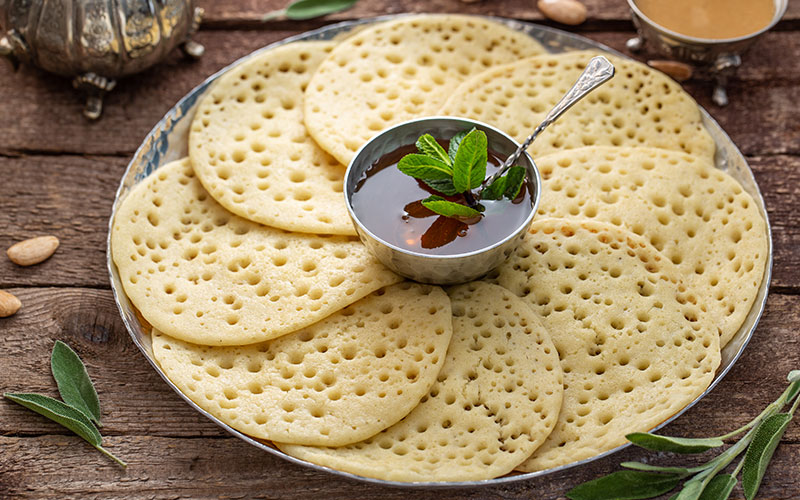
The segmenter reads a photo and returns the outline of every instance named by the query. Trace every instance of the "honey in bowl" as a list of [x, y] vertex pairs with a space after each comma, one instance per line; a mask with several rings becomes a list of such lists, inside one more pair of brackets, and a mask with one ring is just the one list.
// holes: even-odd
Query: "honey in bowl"
[[[440, 194], [421, 181], [404, 174], [397, 168], [397, 164], [404, 156], [418, 152], [415, 144], [409, 144], [383, 155], [368, 168], [359, 180], [352, 196], [353, 210], [362, 224], [383, 241], [399, 248], [429, 255], [457, 255], [484, 249], [504, 239], [518, 229], [532, 211], [532, 200], [525, 182], [514, 199], [484, 200], [479, 201], [485, 209], [478, 218], [455, 218], [438, 215], [422, 205], [421, 201], [431, 196]], [[504, 158], [489, 147], [486, 170], [487, 176], [494, 174], [503, 164]], [[463, 194], [444, 197], [457, 203], [464, 203]], [[436, 139], [446, 151], [449, 141]]]
[[686, 36], [705, 39], [728, 39], [742, 37], [756, 32], [768, 26], [775, 15], [775, 4], [773, 0], [636, 0], [636, 5], [644, 15], [657, 25]]

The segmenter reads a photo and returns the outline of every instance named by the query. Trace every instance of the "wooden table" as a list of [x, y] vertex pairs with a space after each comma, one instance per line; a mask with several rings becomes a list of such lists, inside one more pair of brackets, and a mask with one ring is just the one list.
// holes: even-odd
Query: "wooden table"
[[[106, 268], [106, 235], [112, 200], [125, 166], [146, 133], [175, 102], [208, 75], [260, 46], [331, 22], [398, 12], [467, 12], [542, 21], [533, 0], [503, 0], [466, 4], [456, 0], [362, 0], [355, 9], [317, 21], [260, 23], [262, 13], [285, 5], [283, 0], [242, 0], [221, 2], [203, 1], [207, 17], [196, 39], [207, 47], [200, 62], [185, 62], [177, 54], [158, 67], [121, 82], [109, 98], [101, 121], [88, 124], [81, 115], [83, 102], [66, 81], [25, 66], [16, 74], [3, 65], [0, 81], [0, 249], [32, 236], [55, 233], [62, 242], [55, 257], [40, 265], [23, 269], [0, 257], [0, 287], [17, 295], [25, 305], [17, 315], [0, 321], [0, 391], [33, 391], [57, 395], [47, 362], [55, 339], [67, 341], [84, 359], [101, 395], [106, 446], [130, 464], [124, 471], [64, 429], [8, 401], [0, 400], [0, 498], [270, 498], [379, 499], [471, 498], [538, 499], [560, 498], [575, 484], [614, 470], [620, 460], [656, 459], [668, 462], [673, 458], [631, 449], [606, 459], [542, 479], [493, 488], [428, 492], [381, 488], [308, 470], [260, 451], [227, 434], [193, 410], [166, 386], [131, 342], [114, 305]], [[783, 21], [752, 48], [730, 89], [731, 105], [722, 109], [711, 105], [709, 81], [691, 82], [685, 87], [721, 123], [748, 158], [766, 200], [773, 231], [774, 253], [773, 279], [766, 311], [751, 343], [737, 365], [711, 394], [666, 429], [667, 434], [686, 436], [708, 436], [727, 432], [747, 422], [784, 389], [786, 373], [800, 367], [800, 115], [800, 2], [793, 0]], [[790, 425], [762, 486], [760, 498], [800, 499], [800, 418]], [[622, 51], [633, 30], [624, 0], [586, 0], [591, 19], [573, 30]]]

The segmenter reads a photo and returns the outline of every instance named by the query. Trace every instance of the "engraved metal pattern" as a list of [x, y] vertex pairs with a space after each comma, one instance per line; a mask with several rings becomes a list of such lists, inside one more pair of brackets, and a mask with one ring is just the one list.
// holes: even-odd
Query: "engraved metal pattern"
[[[107, 239], [107, 264], [113, 293], [123, 321], [134, 342], [157, 373], [190, 406], [228, 432], [255, 447], [291, 462], [319, 471], [324, 471], [338, 476], [378, 485], [414, 489], [446, 489], [494, 486], [536, 478], [588, 463], [626, 448], [629, 444], [623, 445], [594, 457], [555, 468], [531, 473], [510, 475], [490, 480], [443, 483], [405, 483], [367, 478], [310, 463], [287, 455], [265, 442], [248, 436], [228, 426], [198, 406], [179, 390], [161, 370], [153, 355], [148, 326], [140, 321], [134, 308], [125, 294], [118, 272], [111, 258], [110, 243], [110, 231], [115, 214], [124, 198], [136, 184], [166, 163], [185, 157], [188, 153], [188, 132], [198, 103], [216, 79], [240, 64], [244, 63], [268, 50], [287, 43], [304, 40], [329, 40], [364, 25], [397, 18], [401, 16], [386, 16], [367, 20], [348, 21], [287, 38], [258, 50], [240, 59], [208, 78], [185, 96], [160, 120], [146, 137], [129, 164], [118, 188], [109, 223], [109, 235]], [[744, 157], [729, 137], [708, 112], [701, 108], [702, 121], [717, 145], [715, 161], [717, 167], [734, 177], [754, 199], [765, 222], [768, 239], [768, 256], [762, 282], [753, 305], [741, 328], [722, 351], [721, 362], [714, 379], [707, 390], [683, 409], [652, 430], [657, 430], [673, 421], [714, 389], [737, 361], [753, 334], [765, 307], [768, 289], [771, 280], [773, 247], [769, 222], [763, 198], [751, 170]], [[551, 54], [575, 50], [601, 50], [622, 58], [626, 56], [604, 45], [586, 38], [556, 29], [510, 19], [487, 17], [524, 33], [539, 41]]]
[[[113, 87], [114, 79], [139, 72], [160, 61], [171, 50], [180, 45], [191, 57], [200, 57], [203, 47], [189, 39], [197, 29], [203, 9], [194, 8], [194, 0], [7, 0], [0, 2], [0, 22], [5, 30], [5, 36], [0, 39], [0, 54], [18, 62], [30, 63], [52, 73], [74, 78], [73, 84], [87, 92], [87, 106], [84, 113], [89, 119], [101, 116], [103, 94]], [[93, 87], [95, 80], [103, 85]]]

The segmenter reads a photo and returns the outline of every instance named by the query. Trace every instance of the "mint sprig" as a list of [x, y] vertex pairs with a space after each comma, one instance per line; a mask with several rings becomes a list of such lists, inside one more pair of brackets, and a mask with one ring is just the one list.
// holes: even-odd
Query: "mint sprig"
[[100, 427], [100, 406], [96, 391], [83, 363], [75, 352], [63, 342], [56, 341], [51, 356], [51, 369], [63, 401], [35, 393], [3, 393], [4, 397], [40, 414], [70, 430], [88, 442], [99, 451], [123, 467], [128, 465], [102, 446], [102, 436], [96, 427]]
[[446, 152], [431, 134], [423, 134], [416, 142], [418, 153], [405, 155], [398, 163], [398, 169], [403, 173], [420, 180], [435, 191], [445, 196], [463, 195], [464, 203], [446, 199], [435, 195], [421, 202], [425, 207], [440, 215], [459, 218], [480, 216], [484, 209], [479, 200], [498, 200], [504, 197], [512, 200], [517, 197], [525, 180], [526, 172], [524, 168], [517, 166], [511, 167], [507, 173], [479, 191], [477, 195], [471, 191], [482, 187], [486, 180], [486, 170], [488, 155], [488, 143], [486, 134], [482, 131], [473, 128], [461, 132], [452, 137]]
[[[681, 438], [645, 433], [633, 433], [625, 436], [635, 445], [654, 451], [687, 454], [700, 453], [723, 446], [726, 440], [744, 434], [741, 438], [714, 458], [702, 465], [694, 467], [665, 467], [635, 462], [625, 462], [620, 465], [629, 470], [618, 471], [603, 477], [580, 484], [565, 495], [572, 500], [632, 500], [652, 498], [667, 493], [685, 481], [680, 491], [669, 500], [727, 500], [737, 483], [737, 477], [742, 471], [742, 485], [746, 500], [754, 500], [769, 462], [800, 402], [800, 371], [794, 369], [788, 376], [789, 386], [778, 399], [769, 405], [751, 422], [725, 435], [709, 438]], [[744, 456], [731, 473], [720, 473], [743, 452]], [[786, 405], [791, 405], [787, 412], [780, 412]]]

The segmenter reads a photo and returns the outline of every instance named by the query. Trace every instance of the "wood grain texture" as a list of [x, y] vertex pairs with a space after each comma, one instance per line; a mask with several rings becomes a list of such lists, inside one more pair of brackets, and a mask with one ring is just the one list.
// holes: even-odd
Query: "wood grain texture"
[[[11, 98], [0, 100], [0, 155], [39, 152], [130, 156], [161, 117], [182, 97], [211, 74], [256, 49], [296, 33], [282, 30], [249, 30], [245, 31], [202, 31], [196, 39], [206, 46], [206, 55], [197, 62], [186, 61], [175, 52], [165, 63], [133, 77], [121, 80], [116, 89], [107, 96], [102, 121], [87, 124], [81, 113], [83, 98], [72, 89], [67, 80], [51, 76], [28, 66], [22, 66], [18, 72], [0, 71], [0, 88], [16, 88]], [[800, 65], [785, 65], [784, 60], [800, 60], [800, 40], [790, 33], [777, 32], [766, 35], [747, 55], [742, 70], [730, 84], [731, 105], [725, 108], [715, 107], [710, 100], [712, 84], [703, 80], [690, 82], [684, 86], [722, 125], [746, 154], [800, 153], [800, 116], [782, 103], [800, 100]], [[624, 44], [632, 33], [599, 32], [582, 34], [625, 53]], [[636, 58], [644, 60], [651, 56], [644, 54]]]
[[[206, 46], [206, 55], [198, 62], [187, 62], [174, 53], [164, 64], [121, 82], [107, 99], [104, 118], [89, 124], [80, 115], [84, 102], [67, 81], [24, 66], [16, 73], [0, 68], [0, 202], [0, 251], [17, 241], [42, 234], [56, 234], [62, 244], [52, 259], [31, 268], [19, 268], [0, 255], [0, 286], [21, 298], [24, 307], [15, 316], [0, 320], [0, 390], [58, 394], [47, 365], [54, 340], [66, 341], [81, 355], [97, 385], [103, 410], [105, 445], [131, 464], [123, 471], [63, 428], [9, 401], [0, 399], [0, 499], [172, 499], [241, 498], [294, 499], [562, 499], [572, 485], [613, 471], [620, 460], [640, 460], [671, 464], [687, 459], [631, 449], [592, 464], [536, 480], [492, 488], [427, 492], [382, 488], [342, 479], [286, 462], [233, 438], [196, 412], [168, 387], [133, 344], [119, 317], [108, 283], [104, 249], [111, 206], [123, 169], [146, 134], [174, 103], [209, 75], [252, 50], [294, 34], [332, 22], [399, 12], [459, 12], [495, 15], [533, 21], [542, 20], [533, 0], [485, 0], [471, 5], [455, 0], [361, 0], [354, 9], [317, 20], [260, 22], [263, 13], [285, 6], [290, 0], [239, 0], [222, 2], [201, 1], [207, 19], [196, 39]], [[748, 421], [783, 389], [787, 371], [800, 368], [800, 175], [800, 65], [791, 63], [800, 58], [800, 1], [792, 0], [786, 18], [752, 48], [730, 86], [731, 106], [718, 109], [710, 104], [711, 81], [701, 76], [684, 86], [718, 120], [748, 157], [766, 201], [772, 227], [775, 255], [772, 292], [756, 335], [734, 368], [712, 393], [662, 432], [678, 436], [707, 436], [731, 430]], [[800, 499], [800, 422], [791, 423], [767, 473], [759, 499]], [[626, 0], [583, 0], [589, 11], [589, 22], [572, 30], [622, 51], [632, 33]], [[744, 497], [738, 486], [732, 498]], [[641, 53], [639, 61], [654, 57]]]

